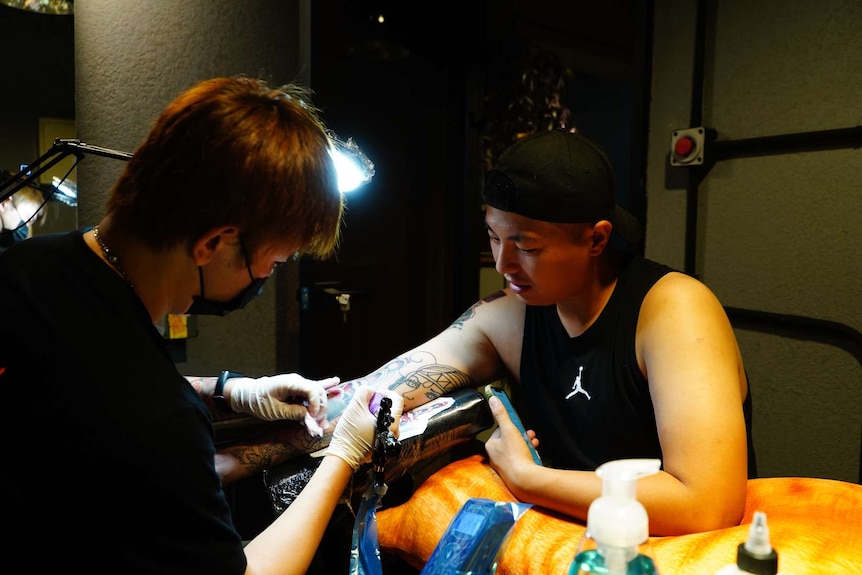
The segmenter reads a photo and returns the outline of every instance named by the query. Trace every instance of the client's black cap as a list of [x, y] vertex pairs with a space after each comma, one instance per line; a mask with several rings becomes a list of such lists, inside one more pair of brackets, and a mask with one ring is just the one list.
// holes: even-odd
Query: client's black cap
[[485, 202], [494, 208], [519, 214], [532, 219], [556, 223], [592, 223], [605, 219], [613, 223], [613, 231], [629, 244], [638, 244], [642, 237], [642, 227], [634, 216], [616, 205], [614, 176], [611, 165], [604, 152], [593, 142], [577, 133], [556, 130], [539, 132], [518, 140], [501, 154], [493, 169], [486, 176], [484, 190]]

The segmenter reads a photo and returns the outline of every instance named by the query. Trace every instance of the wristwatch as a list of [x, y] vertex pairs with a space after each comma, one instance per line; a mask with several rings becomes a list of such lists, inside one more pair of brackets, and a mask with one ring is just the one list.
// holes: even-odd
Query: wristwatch
[[213, 401], [216, 407], [221, 411], [225, 413], [235, 413], [231, 408], [228, 400], [223, 395], [225, 383], [226, 383], [228, 379], [245, 377], [243, 376], [245, 375], [227, 370], [223, 370], [219, 375], [214, 390], [213, 397]]

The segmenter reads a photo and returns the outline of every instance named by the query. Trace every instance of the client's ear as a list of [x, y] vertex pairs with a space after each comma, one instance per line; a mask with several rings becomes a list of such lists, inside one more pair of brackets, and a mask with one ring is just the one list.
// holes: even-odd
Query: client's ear
[[591, 231], [590, 229], [587, 233], [591, 234], [591, 250], [594, 254], [598, 254], [602, 252], [608, 243], [612, 229], [612, 224], [607, 220], [601, 220], [593, 225]]

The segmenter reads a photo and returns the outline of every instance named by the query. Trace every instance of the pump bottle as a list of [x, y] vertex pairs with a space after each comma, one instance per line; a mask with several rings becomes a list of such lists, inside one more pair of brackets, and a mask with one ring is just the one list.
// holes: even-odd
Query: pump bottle
[[639, 478], [657, 473], [661, 465], [660, 459], [626, 459], [607, 462], [596, 469], [596, 474], [603, 479], [602, 495], [591, 503], [588, 511], [586, 532], [579, 543], [575, 558], [569, 570], [569, 575], [658, 575], [658, 570], [649, 543], [648, 515], [645, 508], [636, 498], [636, 483]]
[[718, 571], [716, 575], [778, 575], [778, 557], [770, 542], [769, 531], [766, 514], [760, 511], [755, 511], [746, 542], [739, 544], [737, 552], [737, 562], [727, 566]]

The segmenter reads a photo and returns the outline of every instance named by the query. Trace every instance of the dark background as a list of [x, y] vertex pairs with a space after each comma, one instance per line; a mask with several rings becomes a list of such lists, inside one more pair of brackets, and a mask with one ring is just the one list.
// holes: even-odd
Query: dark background
[[[492, 265], [483, 224], [481, 189], [489, 151], [492, 158], [516, 138], [514, 133], [549, 127], [540, 123], [548, 107], [544, 100], [558, 96], [573, 125], [606, 148], [617, 172], [620, 202], [643, 219], [645, 133], [648, 15], [632, 1], [616, 0], [601, 3], [529, 2], [442, 2], [425, 12], [405, 2], [324, 0], [313, 3], [311, 83], [327, 123], [339, 134], [353, 137], [377, 167], [371, 183], [348, 196], [343, 241], [337, 260], [325, 263], [303, 262], [301, 282], [312, 300], [302, 319], [301, 371], [311, 377], [331, 375], [334, 354], [343, 378], [362, 376], [446, 327], [480, 297], [479, 266]], [[352, 306], [346, 316], [325, 289], [350, 293]], [[388, 17], [382, 25], [375, 19], [380, 12]]]

